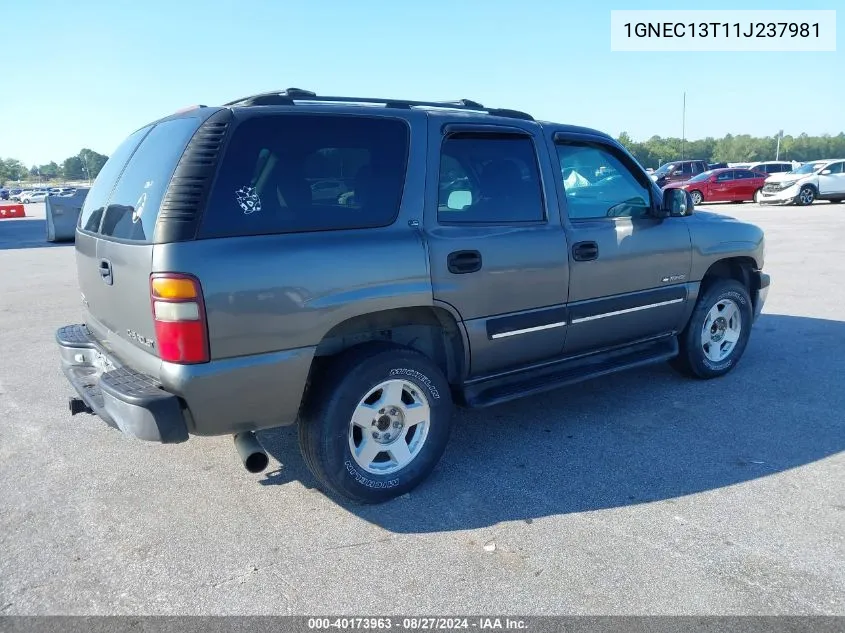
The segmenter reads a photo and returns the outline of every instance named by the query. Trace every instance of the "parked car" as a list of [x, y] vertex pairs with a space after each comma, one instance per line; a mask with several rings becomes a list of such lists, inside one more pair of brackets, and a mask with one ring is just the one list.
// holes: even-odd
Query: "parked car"
[[[454, 406], [484, 407], [620, 371], [668, 361], [683, 374], [706, 380], [727, 375], [739, 364], [768, 293], [763, 230], [752, 224], [694, 210], [689, 193], [675, 188], [661, 191], [622, 144], [598, 130], [534, 120], [529, 114], [467, 102], [449, 103], [332, 97], [291, 89], [169, 115], [132, 133], [108, 159], [83, 204], [75, 237], [75, 254], [85, 322], [59, 328], [56, 338], [64, 372], [77, 394], [70, 401], [70, 413], [93, 413], [131, 437], [166, 443], [230, 433], [247, 470], [264, 471], [269, 461], [254, 431], [296, 423], [303, 459], [323, 488], [358, 502], [381, 502], [409, 491], [429, 476], [448, 442]], [[356, 164], [354, 203], [311, 199], [309, 177], [341, 177], [340, 165]], [[466, 182], [441, 201], [439, 178]]]
[[652, 180], [662, 189], [667, 183], [685, 181], [708, 170], [708, 166], [705, 160], [683, 160], [666, 163], [656, 170], [651, 176]]
[[43, 202], [49, 194], [49, 192], [42, 190], [38, 191], [31, 191], [21, 195], [20, 200], [21, 203], [32, 203]]
[[712, 163], [708, 164], [708, 170], [718, 169], [722, 168], [726, 168], [730, 166], [727, 163], [723, 162], [720, 162], [716, 163]]
[[10, 190], [10, 201], [21, 202], [21, 197], [33, 191], [29, 189], [20, 189], [18, 190]]
[[5, 200], [9, 200], [10, 194], [10, 190], [5, 188], [1, 188], [3, 189], [0, 189], [0, 199]]
[[695, 205], [704, 202], [728, 202], [759, 201], [761, 190], [767, 178], [765, 174], [745, 169], [722, 168], [705, 172], [687, 181], [667, 184], [665, 188], [680, 188], [689, 192]]
[[817, 200], [828, 200], [834, 203], [841, 203], [845, 198], [845, 159], [834, 159], [807, 163], [790, 172], [773, 175], [768, 177], [760, 195], [760, 203], [765, 204], [796, 204], [802, 206], [810, 205]]
[[769, 175], [788, 172], [792, 171], [796, 166], [790, 161], [763, 161], [765, 162], [750, 163], [747, 168], [751, 170]]

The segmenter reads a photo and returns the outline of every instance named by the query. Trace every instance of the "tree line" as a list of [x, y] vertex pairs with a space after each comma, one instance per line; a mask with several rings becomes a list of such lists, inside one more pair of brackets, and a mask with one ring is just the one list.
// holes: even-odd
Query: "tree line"
[[78, 154], [67, 158], [60, 165], [54, 161], [44, 164], [27, 167], [19, 160], [12, 158], [0, 159], [0, 185], [12, 184], [19, 182], [40, 182], [61, 180], [66, 181], [92, 180], [96, 177], [109, 157], [87, 148], [83, 148]]
[[724, 162], [734, 162], [741, 163], [773, 160], [777, 159], [802, 162], [831, 158], [845, 157], [845, 134], [814, 136], [803, 134], [796, 136], [786, 135], [781, 138], [779, 150], [777, 144], [777, 137], [755, 137], [748, 135], [728, 135], [719, 139], [711, 137], [692, 141], [674, 137], [666, 138], [654, 136], [645, 141], [636, 142], [626, 132], [622, 132], [617, 139], [645, 167], [657, 168], [663, 163], [684, 158], [704, 160], [711, 163]]

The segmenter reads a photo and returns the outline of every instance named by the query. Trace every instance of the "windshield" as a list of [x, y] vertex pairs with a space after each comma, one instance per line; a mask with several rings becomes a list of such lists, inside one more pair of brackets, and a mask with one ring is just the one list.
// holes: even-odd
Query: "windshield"
[[807, 163], [789, 173], [798, 174], [810, 174], [823, 167], [827, 163]]
[[706, 181], [714, 173], [711, 169], [695, 176], [688, 181], [691, 182], [697, 182]]
[[674, 168], [675, 164], [673, 163], [667, 163], [657, 169], [654, 173], [656, 175], [660, 175], [667, 174], [670, 170]]

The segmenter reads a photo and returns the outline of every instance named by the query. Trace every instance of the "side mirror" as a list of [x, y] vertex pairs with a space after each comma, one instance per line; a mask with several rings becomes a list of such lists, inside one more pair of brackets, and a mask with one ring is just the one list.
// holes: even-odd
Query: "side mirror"
[[833, 172], [829, 169], [825, 169], [820, 172], [820, 175], [828, 175], [832, 173]]
[[450, 192], [447, 202], [448, 209], [460, 210], [472, 204], [472, 192], [465, 190], [458, 190]]
[[663, 190], [663, 198], [661, 207], [662, 217], [685, 217], [693, 214], [694, 205], [691, 196], [686, 190], [677, 188]]

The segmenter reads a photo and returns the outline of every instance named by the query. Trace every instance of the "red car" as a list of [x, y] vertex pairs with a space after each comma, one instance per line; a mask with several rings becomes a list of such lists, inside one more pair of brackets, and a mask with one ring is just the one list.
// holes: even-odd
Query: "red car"
[[748, 169], [721, 168], [704, 172], [686, 181], [670, 183], [663, 188], [681, 188], [688, 191], [696, 205], [702, 202], [727, 202], [758, 201], [760, 191], [768, 175]]

